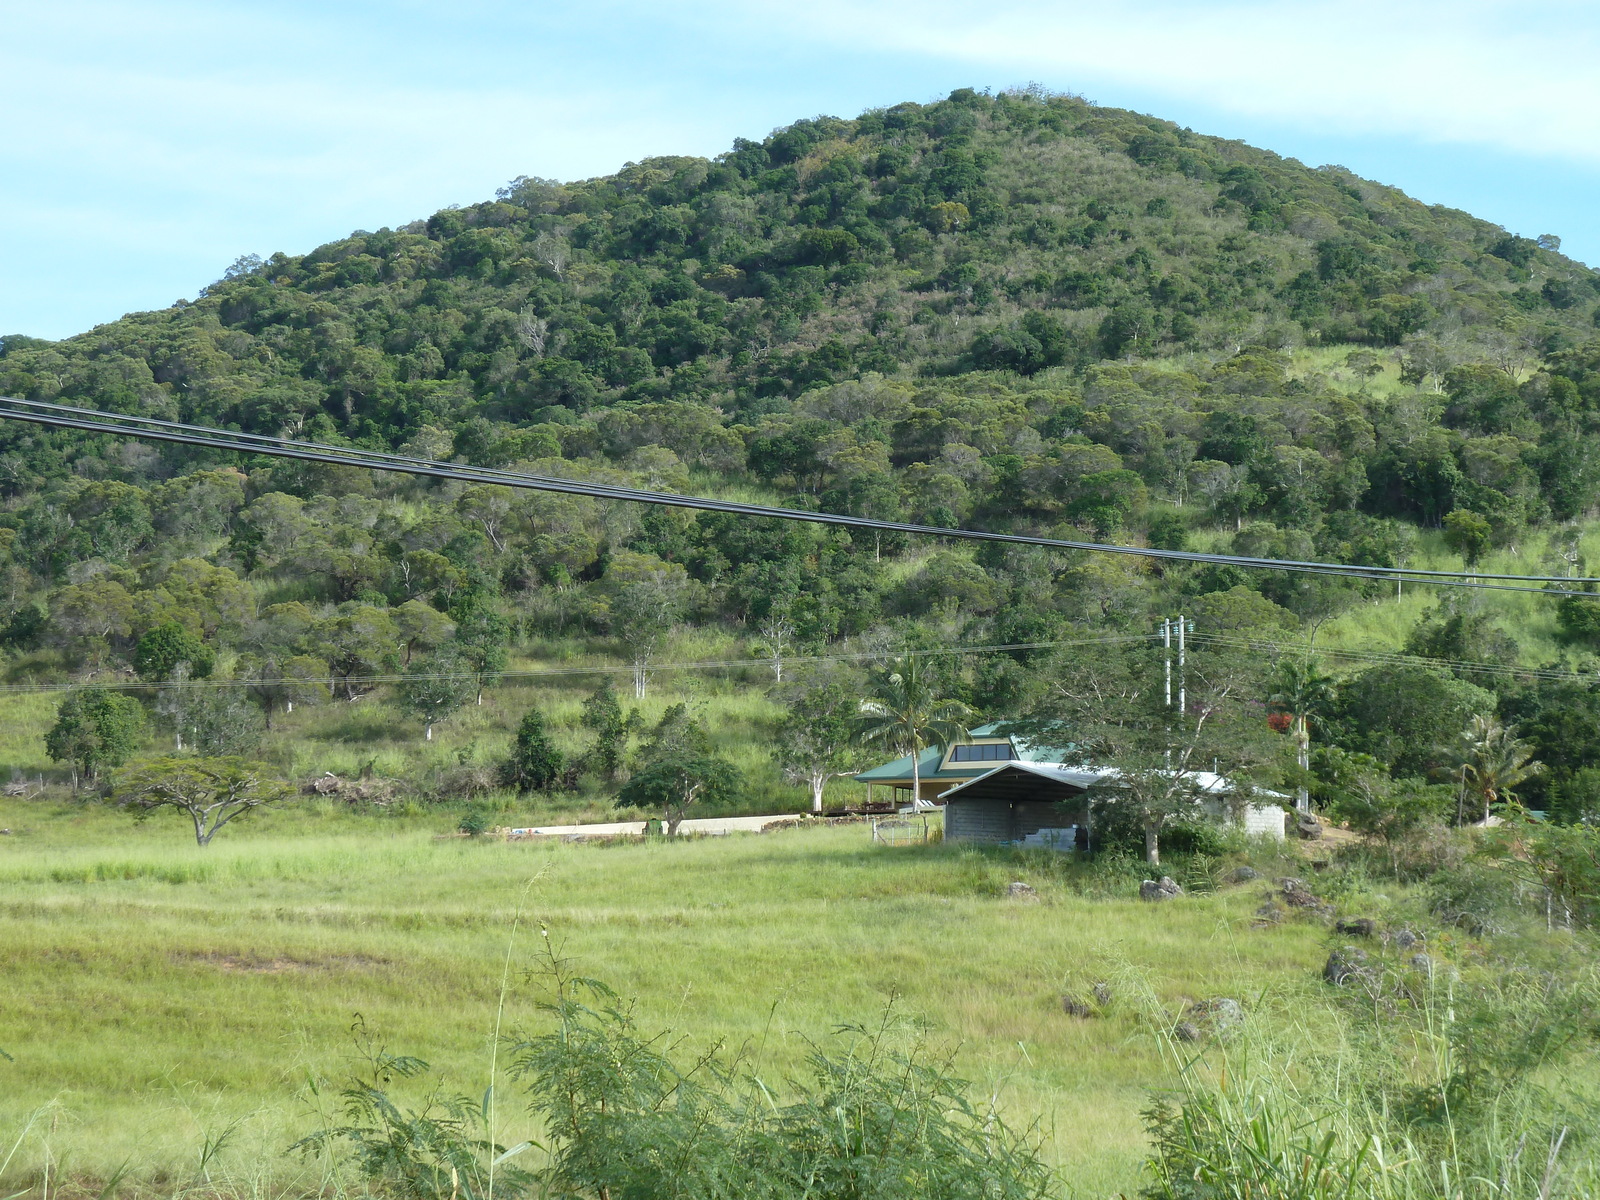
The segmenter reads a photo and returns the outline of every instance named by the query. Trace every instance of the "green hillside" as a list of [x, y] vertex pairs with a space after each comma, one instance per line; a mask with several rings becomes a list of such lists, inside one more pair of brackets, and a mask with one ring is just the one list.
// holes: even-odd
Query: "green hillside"
[[[1538, 242], [1374, 183], [1068, 96], [962, 91], [941, 102], [800, 122], [710, 160], [661, 156], [588, 182], [517, 178], [493, 200], [266, 261], [243, 259], [193, 302], [130, 317], [55, 344], [15, 335], [0, 341], [0, 393], [597, 479], [798, 504], [869, 516], [1369, 564], [1458, 566], [1462, 553], [1510, 572], [1583, 570], [1583, 522], [1600, 498], [1600, 275]], [[1290, 641], [1328, 622], [1321, 646], [1405, 649], [1439, 660], [1584, 663], [1600, 632], [1584, 602], [1394, 596], [1371, 585], [968, 549], [259, 460], [0, 427], [3, 638], [11, 681], [165, 677], [173, 665], [258, 687], [211, 706], [216, 745], [251, 743], [249, 697], [270, 717], [300, 694], [301, 709], [268, 736], [284, 766], [316, 773], [349, 738], [298, 733], [348, 721], [347, 702], [374, 690], [368, 678], [447, 667], [492, 685], [503, 669], [894, 649], [1039, 642], [1150, 626], [1183, 607], [1216, 632], [1268, 628]], [[1021, 651], [944, 666], [942, 686], [992, 717], [1037, 705], [1042, 655]], [[1505, 718], [1532, 722], [1549, 688], [1496, 683]], [[414, 703], [369, 723], [373, 741], [421, 739]], [[560, 736], [581, 742], [576, 708], [592, 677], [561, 701]], [[199, 724], [148, 694], [154, 730]], [[777, 710], [747, 695], [740, 744]], [[787, 796], [762, 757], [758, 794]]]

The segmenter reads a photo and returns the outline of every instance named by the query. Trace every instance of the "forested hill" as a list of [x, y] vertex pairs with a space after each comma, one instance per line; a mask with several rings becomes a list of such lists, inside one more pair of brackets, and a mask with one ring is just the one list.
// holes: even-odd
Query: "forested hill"
[[79, 399], [114, 407], [162, 407], [267, 433], [291, 427], [396, 445], [427, 425], [453, 428], [473, 417], [519, 425], [563, 422], [592, 409], [657, 400], [695, 401], [745, 423], [778, 412], [806, 390], [871, 373], [910, 379], [987, 369], [1031, 374], [1059, 365], [1078, 372], [1099, 361], [1347, 342], [1405, 346], [1420, 375], [1473, 356], [1513, 368], [1594, 335], [1600, 276], [1537, 243], [1448, 208], [1426, 206], [1338, 167], [1312, 169], [1270, 153], [1071, 97], [960, 91], [944, 102], [800, 121], [758, 143], [740, 140], [720, 158], [655, 157], [605, 178], [567, 185], [521, 177], [490, 201], [328, 244], [305, 256], [242, 260], [193, 304], [128, 318], [55, 345], [7, 337], [0, 386], [9, 393]]
[[[15, 335], [0, 342], [0, 393], [83, 405], [671, 488], [753, 494], [859, 514], [1015, 529], [1071, 530], [1172, 546], [1198, 536], [1252, 553], [1391, 564], [1405, 557], [1412, 527], [1451, 523], [1452, 545], [1473, 557], [1537, 524], [1586, 514], [1600, 498], [1600, 276], [1537, 241], [1355, 177], [1065, 95], [958, 91], [942, 102], [802, 121], [711, 160], [663, 156], [584, 183], [518, 178], [492, 200], [289, 256], [242, 260], [198, 299], [52, 343]], [[470, 626], [479, 640], [570, 636], [622, 643], [637, 629], [696, 627], [740, 636], [775, 621], [812, 646], [888, 627], [1030, 641], [1072, 625], [1143, 624], [1164, 596], [1260, 588], [1283, 620], [1355, 599], [1268, 577], [1094, 571], [1006, 555], [896, 563], [907, 547], [808, 530], [437, 485], [0, 426], [0, 552], [8, 652], [35, 675], [133, 663], [151, 631], [179, 626], [216, 656], [216, 667], [371, 675]]]

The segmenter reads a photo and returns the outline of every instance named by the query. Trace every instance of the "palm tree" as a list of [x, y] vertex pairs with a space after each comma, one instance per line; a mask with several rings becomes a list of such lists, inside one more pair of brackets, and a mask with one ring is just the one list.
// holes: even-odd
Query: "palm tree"
[[[1322, 673], [1309, 661], [1302, 665], [1290, 659], [1283, 659], [1277, 664], [1274, 691], [1268, 698], [1269, 711], [1291, 717], [1290, 731], [1295, 741], [1298, 764], [1302, 772], [1309, 771], [1310, 722], [1313, 717], [1322, 718], [1331, 707], [1334, 697], [1332, 677]], [[1309, 797], [1307, 789], [1303, 784], [1298, 788], [1297, 809], [1303, 812], [1309, 811]]]
[[1461, 787], [1463, 798], [1469, 790], [1481, 797], [1483, 802], [1483, 820], [1487, 822], [1496, 803], [1516, 799], [1514, 788], [1543, 771], [1543, 764], [1533, 760], [1528, 743], [1517, 740], [1503, 724], [1492, 716], [1477, 715], [1473, 717], [1458, 742], [1455, 774]]
[[930, 745], [941, 749], [970, 735], [968, 725], [974, 711], [961, 702], [936, 696], [917, 657], [908, 656], [895, 660], [888, 671], [875, 682], [873, 695], [860, 701], [855, 727], [856, 738], [867, 745], [886, 745], [897, 753], [911, 755], [913, 807], [921, 807], [920, 784], [920, 753]]

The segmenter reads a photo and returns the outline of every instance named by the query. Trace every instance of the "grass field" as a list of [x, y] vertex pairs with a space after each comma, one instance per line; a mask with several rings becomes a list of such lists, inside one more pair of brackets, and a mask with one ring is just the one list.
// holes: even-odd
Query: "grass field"
[[[1139, 903], [1126, 879], [1084, 891], [1095, 878], [1052, 858], [953, 847], [875, 848], [861, 825], [668, 843], [598, 845], [499, 843], [436, 838], [437, 820], [372, 819], [318, 803], [267, 815], [199, 852], [177, 823], [135, 826], [113, 810], [6, 802], [0, 813], [0, 945], [0, 1044], [15, 1060], [0, 1063], [0, 1127], [9, 1143], [43, 1105], [6, 1174], [34, 1188], [47, 1162], [55, 1179], [103, 1176], [124, 1162], [168, 1194], [198, 1186], [201, 1145], [239, 1121], [234, 1137], [208, 1165], [212, 1188], [229, 1193], [276, 1196], [322, 1186], [315, 1167], [283, 1155], [286, 1145], [317, 1124], [348, 1056], [356, 1013], [395, 1050], [427, 1057], [465, 1094], [485, 1089], [502, 982], [509, 978], [504, 1027], [526, 1021], [537, 986], [525, 978], [544, 929], [583, 970], [638, 998], [642, 1024], [678, 1029], [693, 1043], [748, 1043], [767, 1076], [779, 1079], [840, 1022], [876, 1019], [891, 996], [931, 1045], [954, 1048], [961, 1071], [1014, 1120], [1042, 1122], [1049, 1152], [1079, 1195], [1134, 1191], [1143, 1147], [1139, 1110], [1167, 1078], [1148, 1019], [1150, 1003], [1175, 1017], [1186, 1000], [1231, 995], [1288, 1038], [1314, 1028], [1327, 999], [1317, 977], [1327, 937], [1317, 924], [1251, 928], [1260, 885], [1221, 889], [1160, 906]], [[1093, 1020], [1066, 1016], [1059, 998], [1104, 978], [1116, 989], [1109, 1013]], [[500, 1136], [509, 1143], [530, 1132], [507, 1103]], [[1037, 903], [1006, 898], [1013, 878], [1035, 885]]]

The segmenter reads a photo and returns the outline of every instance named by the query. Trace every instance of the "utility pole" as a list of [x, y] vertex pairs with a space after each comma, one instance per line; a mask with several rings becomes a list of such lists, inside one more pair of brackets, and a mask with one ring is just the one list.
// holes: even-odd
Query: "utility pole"
[[1186, 678], [1185, 674], [1186, 654], [1186, 644], [1185, 635], [1192, 625], [1181, 613], [1177, 621], [1178, 648], [1179, 694], [1178, 704], [1180, 719], [1186, 711]]
[[1172, 705], [1172, 666], [1171, 655], [1172, 637], [1172, 623], [1170, 618], [1164, 618], [1162, 624], [1162, 634], [1164, 650], [1165, 688], [1165, 705], [1169, 710]]

